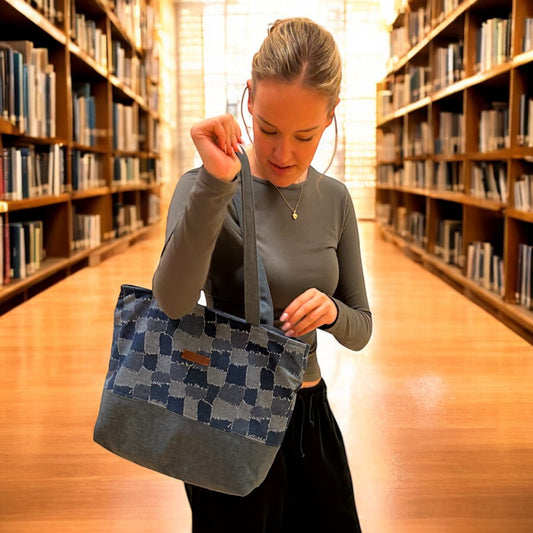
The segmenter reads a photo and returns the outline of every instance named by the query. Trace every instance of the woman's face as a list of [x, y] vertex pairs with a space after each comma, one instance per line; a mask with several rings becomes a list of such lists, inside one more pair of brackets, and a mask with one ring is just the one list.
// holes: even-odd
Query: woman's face
[[275, 185], [282, 187], [304, 180], [323, 133], [332, 120], [333, 112], [328, 113], [328, 100], [325, 96], [312, 89], [303, 88], [299, 82], [285, 83], [264, 80], [256, 83], [254, 95], [249, 91], [248, 109], [253, 118], [254, 143], [251, 164], [253, 175], [268, 180]]

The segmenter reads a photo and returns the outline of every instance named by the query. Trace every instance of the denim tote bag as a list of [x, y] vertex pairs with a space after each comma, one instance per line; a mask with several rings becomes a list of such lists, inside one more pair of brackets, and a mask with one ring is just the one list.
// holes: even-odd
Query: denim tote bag
[[269, 323], [262, 323], [261, 317], [267, 315], [272, 321], [272, 302], [261, 297], [266, 279], [256, 247], [253, 195], [249, 164], [245, 154], [238, 154], [241, 161], [241, 198], [235, 198], [243, 229], [245, 284], [245, 319], [197, 304], [190, 313], [178, 319], [171, 319], [161, 310], [149, 289], [128, 285], [122, 285], [115, 310], [111, 355], [94, 432], [94, 441], [121, 457], [143, 466], [191, 484], [228, 494], [243, 496], [249, 493], [265, 479], [284, 437], [303, 378], [310, 345], [284, 335]]

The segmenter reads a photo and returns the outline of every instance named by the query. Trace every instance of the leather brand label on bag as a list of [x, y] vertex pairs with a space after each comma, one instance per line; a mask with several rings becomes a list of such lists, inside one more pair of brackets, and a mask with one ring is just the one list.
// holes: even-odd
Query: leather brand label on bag
[[209, 366], [210, 360], [208, 356], [203, 355], [187, 350], [182, 350], [182, 359], [205, 366]]

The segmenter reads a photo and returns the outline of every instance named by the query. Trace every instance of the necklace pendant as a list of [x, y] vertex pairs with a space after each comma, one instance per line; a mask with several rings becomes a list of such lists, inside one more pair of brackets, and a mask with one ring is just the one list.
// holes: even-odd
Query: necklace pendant
[[292, 217], [295, 221], [298, 217], [298, 215], [295, 210], [294, 212], [293, 210]]

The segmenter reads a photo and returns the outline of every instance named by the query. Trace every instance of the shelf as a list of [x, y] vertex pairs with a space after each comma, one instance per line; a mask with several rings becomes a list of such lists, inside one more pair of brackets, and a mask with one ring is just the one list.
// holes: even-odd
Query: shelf
[[[118, 185], [113, 182], [115, 156], [135, 159], [144, 177], [156, 175], [159, 156], [156, 152], [158, 111], [150, 109], [143, 95], [146, 86], [134, 83], [135, 90], [124, 85], [108, 68], [114, 41], [120, 41], [126, 60], [131, 60], [136, 72], [157, 68], [158, 0], [128, 0], [127, 6], [144, 27], [126, 30], [107, 0], [57, 0], [52, 6], [62, 11], [42, 13], [23, 0], [0, 0], [0, 35], [2, 41], [21, 41], [3, 49], [2, 56], [15, 65], [32, 61], [35, 65], [36, 82], [26, 85], [23, 94], [14, 77], [7, 77], [1, 90], [11, 95], [0, 114], [15, 116], [23, 102], [28, 105], [28, 121], [15, 123], [33, 134], [23, 133], [9, 121], [0, 118], [0, 154], [8, 159], [0, 189], [5, 197], [19, 197], [32, 193], [32, 198], [10, 201], [0, 198], [0, 225], [3, 239], [0, 245], [4, 268], [11, 263], [11, 272], [0, 273], [5, 278], [13, 277], [8, 284], [0, 287], [0, 314], [81, 268], [100, 261], [148, 235], [155, 224], [161, 219], [158, 184], [139, 181]], [[121, 152], [112, 149], [115, 122], [113, 102], [125, 103], [130, 106], [127, 133], [144, 139], [137, 151]], [[34, 260], [45, 256], [38, 271], [21, 279], [15, 279], [13, 274], [24, 276], [24, 264], [18, 263], [25, 255], [28, 272]], [[101, 243], [89, 249], [72, 251], [77, 242]], [[71, 28], [70, 18], [74, 13], [80, 16], [75, 29]], [[115, 238], [129, 228], [143, 226], [140, 230]], [[43, 101], [27, 89], [36, 86]], [[150, 49], [142, 49], [135, 41], [150, 43]], [[44, 190], [60, 194], [41, 196], [36, 193]], [[89, 183], [93, 187], [74, 190], [74, 186], [86, 187]], [[150, 78], [150, 89], [158, 88]], [[153, 31], [155, 35], [147, 37], [147, 31]], [[108, 58], [97, 62], [95, 57]]]
[[47, 196], [31, 198], [20, 200], [7, 201], [8, 207], [7, 212], [17, 211], [37, 208], [39, 207], [48, 206], [68, 202], [70, 198], [70, 194], [64, 194], [57, 196]]
[[392, 228], [381, 226], [381, 235], [386, 241], [394, 244], [408, 256], [447, 282], [454, 288], [490, 311], [497, 311], [498, 317], [510, 327], [526, 338], [529, 342], [533, 343], [533, 312], [528, 310], [521, 306], [511, 303], [504, 302], [501, 296], [484, 288], [466, 277], [459, 268], [444, 263], [441, 259], [414, 245], [393, 232]]
[[[2, 18], [14, 26], [22, 26], [31, 24], [31, 30], [37, 29], [41, 32], [45, 32], [47, 34], [61, 45], [66, 45], [67, 39], [65, 34], [40, 13], [23, 0], [2, 0]], [[11, 39], [11, 37], [7, 37], [4, 32], [1, 39]]]
[[[398, 246], [409, 256], [533, 343], [533, 311], [515, 303], [518, 286], [522, 302], [533, 296], [533, 287], [528, 287], [529, 254], [533, 247], [533, 213], [514, 209], [514, 204], [533, 205], [530, 189], [533, 182], [533, 148], [519, 145], [533, 136], [526, 112], [533, 104], [533, 50], [520, 52], [526, 27], [533, 19], [533, 3], [520, 0], [465, 0], [445, 18], [417, 11], [418, 7], [442, 9], [443, 2], [431, 1], [406, 5], [406, 12], [395, 21], [390, 50], [401, 50], [413, 33], [411, 7], [417, 24], [433, 16], [433, 28], [388, 69], [387, 76], [377, 84], [377, 162], [376, 213], [384, 237]], [[435, 250], [463, 267], [458, 268], [431, 253]], [[405, 104], [409, 99], [422, 94], [424, 98]], [[472, 280], [484, 279], [483, 287]], [[455, 80], [449, 86], [442, 86], [449, 80]], [[425, 243], [423, 248], [412, 243]]]

